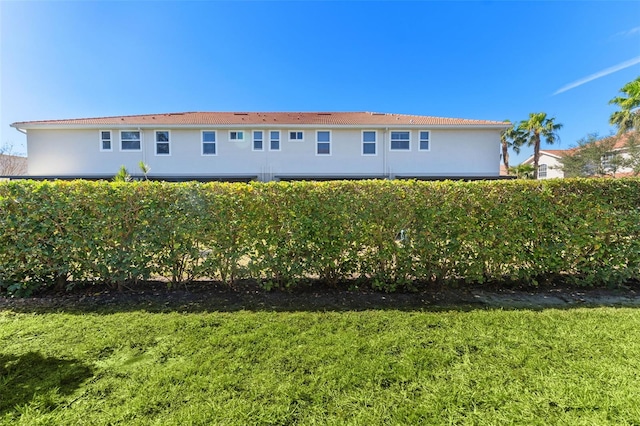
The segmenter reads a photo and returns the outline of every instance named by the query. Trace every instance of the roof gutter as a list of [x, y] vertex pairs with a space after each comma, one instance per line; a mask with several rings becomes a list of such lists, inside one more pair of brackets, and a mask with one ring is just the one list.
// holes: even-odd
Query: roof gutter
[[14, 125], [16, 123], [10, 125], [10, 126], [15, 128], [15, 129], [21, 133], [24, 133], [22, 134], [27, 135], [27, 132], [24, 130]]

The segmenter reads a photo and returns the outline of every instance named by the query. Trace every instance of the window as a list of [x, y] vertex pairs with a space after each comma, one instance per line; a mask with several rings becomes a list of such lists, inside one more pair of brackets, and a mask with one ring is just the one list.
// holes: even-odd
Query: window
[[155, 131], [155, 154], [159, 156], [162, 155], [170, 155], [170, 131]]
[[608, 168], [617, 162], [615, 161], [618, 153], [613, 152], [608, 152], [601, 157], [601, 163], [604, 168]]
[[233, 142], [240, 142], [244, 141], [244, 132], [242, 131], [230, 131], [229, 134], [229, 140]]
[[217, 155], [216, 138], [216, 131], [202, 131], [202, 155], [209, 156]]
[[547, 165], [545, 164], [540, 164], [538, 168], [538, 178], [546, 178], [547, 176]]
[[121, 131], [120, 135], [121, 137], [121, 151], [141, 151], [141, 131]]
[[112, 151], [112, 140], [111, 131], [100, 131], [100, 150], [103, 151]]
[[410, 131], [392, 131], [390, 139], [390, 150], [410, 150]]
[[256, 151], [261, 151], [264, 149], [263, 146], [263, 131], [254, 131], [253, 134], [253, 150]]
[[317, 146], [316, 153], [318, 155], [331, 155], [331, 135], [330, 131], [317, 131], [317, 135], [316, 142]]
[[269, 149], [272, 151], [279, 151], [280, 149], [280, 131], [271, 131], [269, 132], [270, 138], [270, 144]]
[[424, 151], [429, 151], [430, 149], [430, 132], [428, 131], [420, 131], [419, 134], [420, 138], [419, 139], [419, 150]]
[[377, 134], [376, 131], [362, 131], [362, 155], [376, 155], [376, 139]]
[[290, 131], [289, 134], [289, 140], [292, 141], [303, 141], [304, 139], [304, 132], [302, 131]]

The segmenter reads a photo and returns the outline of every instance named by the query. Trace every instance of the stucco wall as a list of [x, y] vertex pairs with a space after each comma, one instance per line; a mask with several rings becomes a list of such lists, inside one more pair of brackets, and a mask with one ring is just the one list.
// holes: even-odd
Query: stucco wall
[[543, 179], [564, 178], [564, 172], [560, 169], [561, 165], [560, 161], [557, 158], [541, 153], [539, 160], [539, 165], [546, 164], [547, 166], [547, 177], [539, 177], [539, 179]]
[[[122, 164], [131, 172], [137, 173], [139, 160], [151, 166], [151, 175], [191, 175], [195, 176], [256, 175], [265, 181], [276, 176], [297, 175], [301, 176], [350, 175], [481, 176], [491, 177], [499, 175], [499, 130], [429, 129], [397, 129], [411, 131], [411, 151], [390, 151], [389, 146], [389, 132], [382, 129], [364, 129], [377, 131], [377, 152], [375, 156], [362, 156], [362, 129], [349, 128], [293, 129], [284, 127], [279, 129], [257, 128], [253, 129], [241, 128], [245, 133], [245, 142], [229, 141], [229, 129], [215, 129], [163, 128], [142, 130], [142, 151], [120, 151], [120, 129], [111, 129], [56, 130], [44, 129], [28, 130], [29, 175], [94, 175], [115, 174]], [[155, 156], [154, 130], [170, 130], [171, 156]], [[316, 155], [316, 130], [331, 130], [331, 156]], [[202, 130], [216, 130], [217, 156], [202, 156]], [[112, 151], [103, 153], [100, 149], [99, 130], [112, 130]], [[264, 151], [252, 151], [252, 130], [264, 130]], [[281, 130], [281, 151], [269, 151], [269, 130]], [[418, 134], [420, 130], [430, 130], [430, 151], [418, 150]], [[304, 130], [304, 141], [289, 141], [288, 130]]]

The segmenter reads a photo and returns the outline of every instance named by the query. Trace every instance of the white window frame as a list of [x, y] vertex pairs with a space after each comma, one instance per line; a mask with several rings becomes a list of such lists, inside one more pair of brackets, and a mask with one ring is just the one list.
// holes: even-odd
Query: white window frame
[[538, 178], [547, 178], [548, 176], [548, 168], [547, 164], [539, 164], [538, 169]]
[[[421, 151], [425, 152], [430, 151], [431, 145], [431, 131], [429, 130], [419, 130], [418, 133], [418, 150]], [[422, 146], [422, 142], [426, 140], [428, 148], [423, 150]], [[422, 133], [424, 133], [425, 131], [428, 135], [426, 139], [422, 138]]]
[[[316, 156], [331, 156], [332, 154], [332, 131], [330, 130], [316, 130], [316, 137], [315, 152]], [[318, 146], [320, 143], [324, 143], [322, 144], [328, 143], [329, 145], [329, 152], [328, 154], [322, 153], [322, 154], [318, 152]], [[320, 132], [327, 132], [329, 135], [329, 141], [319, 141], [318, 138]]]
[[[361, 155], [364, 156], [377, 156], [378, 154], [378, 132], [375, 130], [362, 130], [361, 135], [361, 142], [362, 140], [361, 149]], [[373, 144], [374, 146], [374, 150], [375, 152], [373, 154], [364, 152], [364, 148], [365, 144]], [[365, 141], [364, 136], [365, 133], [374, 133], [375, 140], [373, 142], [369, 141]]]
[[[259, 152], [264, 151], [265, 147], [265, 142], [264, 144], [265, 136], [265, 131], [263, 130], [253, 130], [251, 131], [252, 139], [252, 151], [256, 151]], [[261, 148], [259, 149], [258, 150], [255, 146], [255, 142], [260, 140], [261, 144]], [[260, 138], [256, 138], [256, 132], [260, 132], [261, 133], [261, 137]]]
[[[269, 147], [269, 151], [281, 151], [282, 137], [282, 132], [279, 130], [269, 130], [268, 133], [269, 139], [268, 137]], [[278, 147], [277, 149], [273, 149], [272, 145], [272, 141], [274, 141], [277, 140], [278, 142]], [[276, 132], [278, 133], [278, 137], [277, 139], [272, 137], [272, 132]]]
[[[411, 146], [412, 132], [409, 130], [391, 130], [389, 133], [389, 150], [391, 151], [410, 152], [411, 150]], [[394, 139], [392, 137], [393, 133], [408, 133], [409, 137], [408, 141], [409, 145], [408, 149], [392, 148], [393, 143]], [[396, 141], [400, 141], [405, 142], [407, 141], [404, 139], [396, 139]]]
[[[247, 133], [243, 130], [230, 130], [229, 133], [229, 141], [232, 142], [244, 142], [245, 140], [245, 133]], [[242, 134], [242, 138], [238, 138], [238, 133], [240, 133]], [[232, 137], [234, 132], [236, 137], [234, 138]]]
[[[155, 156], [160, 156], [162, 157], [171, 156], [171, 131], [169, 130], [154, 130], [153, 134], [154, 136], [154, 152]], [[169, 149], [169, 153], [158, 153], [158, 144], [167, 144]], [[165, 133], [166, 131], [168, 140], [166, 141], [158, 141], [157, 137], [159, 132], [160, 133]]]
[[[119, 147], [121, 152], [141, 152], [142, 150], [142, 131], [140, 130], [120, 130], [120, 145]], [[124, 149], [123, 146], [123, 142], [128, 141], [135, 141], [137, 140], [139, 143], [140, 147], [137, 149]], [[131, 132], [137, 132], [138, 134], [138, 139], [124, 139], [122, 138], [123, 133], [129, 133]]]
[[[217, 156], [218, 154], [217, 132], [214, 130], [202, 130], [201, 133], [201, 156]], [[204, 148], [205, 144], [210, 144], [214, 146], [214, 152], [213, 154], [209, 153], [205, 153], [205, 152]], [[214, 137], [214, 141], [205, 141], [204, 138], [204, 134], [207, 133], [212, 133]]]
[[[288, 133], [288, 140], [291, 142], [304, 142], [304, 131], [298, 130], [289, 130]], [[293, 132], [294, 135], [295, 133], [295, 137], [293, 138], [291, 137]], [[299, 133], [301, 137], [299, 138], [297, 138], [297, 137]]]
[[[112, 152], [113, 150], [113, 131], [109, 130], [99, 130], [99, 147], [101, 152]], [[108, 149], [104, 149], [104, 142], [108, 140], [109, 142], [110, 148]], [[108, 132], [109, 134], [109, 138], [107, 139], [103, 137], [103, 132]]]

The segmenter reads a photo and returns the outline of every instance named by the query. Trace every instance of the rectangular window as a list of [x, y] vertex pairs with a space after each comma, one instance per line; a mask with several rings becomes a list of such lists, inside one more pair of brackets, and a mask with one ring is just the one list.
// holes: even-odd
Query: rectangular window
[[233, 142], [240, 142], [244, 141], [244, 132], [242, 131], [230, 131], [229, 134], [229, 140]]
[[362, 155], [376, 155], [376, 149], [377, 135], [376, 131], [362, 131]]
[[155, 154], [159, 156], [166, 155], [170, 155], [170, 131], [155, 131]]
[[269, 132], [270, 138], [270, 144], [269, 149], [272, 151], [280, 151], [280, 131], [271, 131]]
[[141, 151], [141, 131], [120, 131], [121, 143], [121, 151]]
[[100, 150], [103, 151], [112, 151], [112, 138], [111, 131], [100, 131]]
[[263, 146], [263, 131], [254, 131], [253, 134], [253, 151], [263, 151], [264, 147]]
[[392, 131], [390, 138], [390, 150], [410, 150], [410, 131]]
[[290, 131], [289, 134], [289, 141], [303, 141], [304, 139], [304, 132], [302, 131]]
[[217, 155], [216, 136], [216, 131], [202, 131], [202, 155], [207, 156], [212, 156]]
[[317, 144], [316, 155], [331, 155], [331, 135], [330, 131], [317, 131]]
[[538, 178], [546, 178], [547, 176], [547, 165], [545, 164], [540, 164], [538, 170]]
[[605, 154], [601, 157], [601, 162], [602, 166], [606, 168], [611, 166], [612, 163], [616, 157], [617, 153], [610, 152]]
[[419, 134], [420, 137], [419, 142], [419, 150], [423, 151], [427, 151], [430, 150], [430, 132], [428, 131], [420, 131]]

